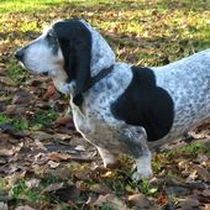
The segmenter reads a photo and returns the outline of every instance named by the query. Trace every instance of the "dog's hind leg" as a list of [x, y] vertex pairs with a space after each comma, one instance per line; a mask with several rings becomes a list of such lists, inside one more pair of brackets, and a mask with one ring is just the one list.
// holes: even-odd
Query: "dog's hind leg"
[[137, 170], [133, 175], [133, 179], [137, 181], [143, 178], [148, 178], [152, 176], [153, 175], [152, 171], [151, 162], [152, 156], [147, 144], [147, 138], [145, 129], [141, 127], [131, 126], [126, 126], [126, 128], [121, 129], [121, 140], [125, 142], [127, 145], [130, 151], [131, 155], [135, 158]]
[[117, 165], [118, 161], [119, 160], [117, 160], [115, 155], [111, 153], [107, 150], [97, 146], [98, 151], [103, 161], [104, 167], [109, 168], [113, 168]]

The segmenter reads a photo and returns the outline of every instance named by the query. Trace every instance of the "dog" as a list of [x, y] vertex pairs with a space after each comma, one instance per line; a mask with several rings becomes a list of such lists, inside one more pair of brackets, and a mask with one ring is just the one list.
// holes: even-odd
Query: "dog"
[[208, 120], [210, 116], [210, 49], [200, 52], [167, 65], [158, 67], [140, 67], [125, 63], [117, 62], [115, 54], [102, 35], [84, 20], [74, 19], [70, 20], [63, 20], [55, 22], [36, 39], [24, 47], [18, 50], [15, 55], [25, 68], [36, 74], [43, 74], [51, 77], [56, 87], [60, 92], [70, 95], [70, 105], [72, 109], [74, 123], [77, 130], [85, 139], [96, 147], [103, 161], [105, 168], [116, 164], [118, 154], [121, 153], [132, 155], [135, 160], [137, 169], [133, 174], [134, 180], [139, 180], [145, 177], [151, 177], [153, 173], [151, 165], [152, 154], [150, 149], [155, 145], [161, 145], [167, 142], [180, 138], [191, 129]]

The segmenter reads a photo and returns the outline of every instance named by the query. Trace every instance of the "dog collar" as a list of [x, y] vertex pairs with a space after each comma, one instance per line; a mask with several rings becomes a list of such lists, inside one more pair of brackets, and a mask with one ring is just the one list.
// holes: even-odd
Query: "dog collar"
[[102, 69], [98, 74], [91, 78], [91, 79], [87, 87], [87, 90], [94, 86], [95, 84], [105, 77], [112, 72], [113, 68], [113, 65], [110, 66], [110, 67]]
[[[110, 66], [110, 67], [102, 69], [98, 74], [91, 78], [89, 84], [87, 86], [86, 91], [90, 89], [92, 87], [98, 82], [105, 77], [110, 73], [111, 73], [113, 69], [113, 65]], [[83, 97], [82, 94], [79, 94], [75, 96], [74, 95], [73, 100], [74, 104], [78, 106], [81, 106], [83, 101]]]

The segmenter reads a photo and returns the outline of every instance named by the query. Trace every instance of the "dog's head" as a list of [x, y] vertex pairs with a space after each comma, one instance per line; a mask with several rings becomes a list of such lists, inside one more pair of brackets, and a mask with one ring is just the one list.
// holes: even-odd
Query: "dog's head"
[[83, 20], [66, 20], [62, 21], [59, 21], [55, 23], [49, 28], [42, 33], [43, 34], [27, 45], [16, 52], [15, 56], [24, 66], [32, 72], [38, 74], [50, 75], [53, 79], [59, 83], [64, 82], [69, 83], [73, 80], [76, 85], [74, 95], [77, 97], [86, 91], [91, 77], [95, 75], [104, 68], [110, 67], [115, 61], [115, 54], [101, 35], [91, 27], [88, 23]]

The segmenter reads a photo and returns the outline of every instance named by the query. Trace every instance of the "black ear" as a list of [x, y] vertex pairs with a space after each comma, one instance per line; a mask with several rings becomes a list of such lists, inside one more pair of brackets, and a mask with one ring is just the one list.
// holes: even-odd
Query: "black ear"
[[81, 34], [81, 37], [79, 34], [78, 36], [75, 40], [73, 45], [74, 45], [73, 49], [74, 53], [74, 59], [75, 57], [74, 65], [71, 65], [73, 69], [71, 69], [75, 72], [75, 76], [76, 86], [75, 95], [73, 99], [73, 102], [77, 105], [81, 105], [82, 101], [82, 93], [86, 91], [88, 87], [89, 82], [91, 77], [90, 72], [91, 52], [91, 45], [89, 44], [89, 40], [86, 39], [88, 38], [83, 35], [85, 34]]
[[91, 33], [81, 21], [77, 20], [70, 20], [58, 22], [53, 26], [57, 34], [58, 39], [65, 61], [64, 68], [69, 78], [68, 77], [69, 83], [71, 80], [75, 80], [76, 86], [75, 94], [73, 98], [73, 102], [77, 105], [81, 105], [82, 101], [82, 93], [86, 91], [91, 77], [90, 73], [91, 53], [91, 48], [92, 44]]

